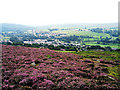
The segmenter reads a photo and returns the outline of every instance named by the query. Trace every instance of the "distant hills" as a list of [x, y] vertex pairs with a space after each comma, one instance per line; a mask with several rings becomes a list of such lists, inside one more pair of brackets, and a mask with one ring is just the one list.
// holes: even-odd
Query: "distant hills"
[[31, 29], [33, 29], [33, 27], [29, 26], [27, 26], [19, 24], [12, 24], [6, 23], [2, 23], [2, 31], [5, 32], [16, 31], [14, 32], [25, 31]]
[[81, 28], [91, 28], [95, 27], [104, 28], [117, 28], [118, 27], [118, 23], [103, 23], [99, 24], [91, 23], [81, 23], [77, 24], [79, 23], [75, 24], [60, 24], [52, 25], [38, 26], [30, 26], [18, 24], [5, 23], [1, 23], [0, 27], [1, 25], [2, 27], [2, 31], [5, 32], [16, 31], [14, 32], [25, 31], [31, 29], [47, 29], [53, 27], [63, 28], [67, 27], [65, 28], [69, 27], [72, 28], [70, 27]]

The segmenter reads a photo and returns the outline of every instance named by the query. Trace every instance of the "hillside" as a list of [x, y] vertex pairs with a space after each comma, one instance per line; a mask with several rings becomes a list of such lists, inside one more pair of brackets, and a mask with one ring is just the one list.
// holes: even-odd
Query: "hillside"
[[13, 24], [9, 23], [11, 24], [7, 23], [3, 23], [1, 24], [2, 26], [2, 32], [17, 32], [26, 31], [30, 29], [33, 29], [33, 27], [19, 24]]
[[[33, 48], [29, 47], [15, 46], [2, 45], [2, 72], [3, 70], [2, 75], [3, 84], [2, 86], [3, 90], [14, 89], [30, 90], [47, 89], [76, 89], [81, 89], [79, 90], [86, 89], [94, 89], [98, 90], [111, 89], [119, 90], [120, 88], [119, 77], [118, 79], [119, 75], [117, 71], [113, 72], [116, 77], [114, 77], [114, 75], [110, 74], [110, 70], [113, 71], [110, 68], [119, 66], [119, 59], [109, 60], [105, 60], [104, 58], [91, 56], [90, 58], [85, 57], [85, 53], [83, 57], [83, 53], [79, 54], [68, 53], [53, 51], [54, 50], [45, 49]], [[101, 56], [105, 54], [104, 52], [100, 54], [102, 55]], [[115, 69], [118, 70], [118, 69], [119, 68]]]

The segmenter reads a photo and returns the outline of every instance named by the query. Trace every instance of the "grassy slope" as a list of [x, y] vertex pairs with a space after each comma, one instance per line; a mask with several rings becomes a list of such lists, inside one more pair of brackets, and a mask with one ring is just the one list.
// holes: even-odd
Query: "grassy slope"
[[[84, 57], [83, 58], [83, 59], [87, 59], [85, 58], [92, 59], [94, 58], [97, 59], [109, 60], [114, 61], [120, 61], [120, 57], [119, 54], [120, 52], [114, 51], [84, 51], [80, 52], [70, 51], [58, 51], [60, 52], [71, 53], [78, 54]], [[116, 79], [120, 79], [120, 65], [116, 65], [118, 66], [111, 67], [107, 67], [109, 71], [109, 75], [118, 78]]]

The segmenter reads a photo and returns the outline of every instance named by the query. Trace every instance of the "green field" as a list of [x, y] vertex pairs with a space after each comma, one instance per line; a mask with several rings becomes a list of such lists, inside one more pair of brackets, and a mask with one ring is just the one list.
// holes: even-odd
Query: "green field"
[[102, 47], [107, 47], [116, 48], [120, 49], [120, 45], [119, 44], [115, 44], [111, 43], [107, 45], [97, 44], [97, 42], [85, 42], [86, 45], [98, 45]]
[[51, 31], [54, 33], [63, 33], [68, 35], [69, 37], [71, 35], [84, 36], [96, 37], [100, 38], [100, 36], [104, 37], [108, 37], [109, 39], [110, 35], [108, 34], [103, 33], [99, 33], [88, 31], [82, 31], [68, 30], [63, 30], [65, 31], [61, 30], [57, 30], [59, 31]]

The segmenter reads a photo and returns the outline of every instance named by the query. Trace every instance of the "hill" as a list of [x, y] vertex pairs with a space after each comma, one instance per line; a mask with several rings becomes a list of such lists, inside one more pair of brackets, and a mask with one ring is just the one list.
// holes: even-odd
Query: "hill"
[[77, 28], [91, 28], [95, 27], [102, 28], [117, 28], [118, 26], [118, 24], [116, 23], [95, 23], [97, 24], [93, 23], [84, 23], [70, 24], [61, 24], [51, 25], [37, 26], [30, 26], [18, 24], [6, 23], [1, 23], [0, 25], [2, 25], [2, 30], [3, 32], [7, 32], [14, 31], [12, 32], [16, 31], [14, 32], [21, 31], [25, 31], [31, 29], [47, 29], [52, 27], [65, 28], [74, 28], [72, 27]]
[[[47, 49], [33, 48], [29, 47], [15, 46], [2, 45], [2, 69], [3, 73], [2, 74], [3, 84], [2, 86], [3, 90], [6, 89], [27, 89], [31, 90], [46, 89], [76, 89], [81, 89], [79, 90], [86, 89], [97, 89], [95, 90], [104, 89], [119, 89], [120, 83], [118, 82], [119, 78], [115, 77], [111, 74], [110, 73], [109, 69], [112, 70], [110, 68], [118, 66], [119, 61], [118, 59], [110, 60], [106, 60], [102, 59], [99, 57], [95, 57], [87, 58], [82, 56], [84, 55], [80, 54], [76, 54], [60, 52], [55, 51]], [[114, 74], [118, 76], [118, 72], [114, 72]], [[103, 51], [103, 55], [105, 54]]]
[[33, 27], [19, 24], [15, 24], [7, 23], [3, 23], [1, 24], [2, 26], [2, 32], [15, 32], [26, 31], [30, 29], [33, 29]]

